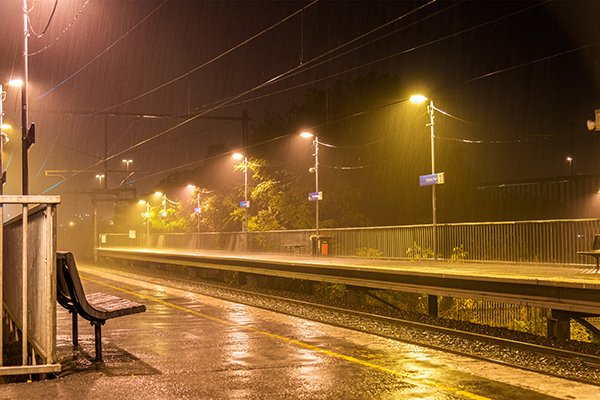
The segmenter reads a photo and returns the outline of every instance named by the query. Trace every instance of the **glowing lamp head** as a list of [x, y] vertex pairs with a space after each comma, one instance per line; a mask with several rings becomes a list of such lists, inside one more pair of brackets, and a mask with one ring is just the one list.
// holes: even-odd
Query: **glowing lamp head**
[[414, 103], [421, 103], [427, 100], [428, 98], [422, 95], [418, 94], [410, 97], [410, 101]]
[[305, 138], [309, 138], [313, 137], [313, 134], [309, 132], [307, 132], [305, 131], [300, 134], [301, 137]]

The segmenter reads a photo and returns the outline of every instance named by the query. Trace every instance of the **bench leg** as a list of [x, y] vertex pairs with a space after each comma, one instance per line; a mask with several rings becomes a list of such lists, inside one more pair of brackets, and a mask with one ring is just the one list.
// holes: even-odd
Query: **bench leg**
[[78, 346], [78, 322], [77, 313], [73, 310], [72, 312], [71, 310], [72, 318], [72, 338], [73, 344], [74, 346]]
[[102, 352], [101, 331], [101, 327], [102, 323], [100, 322], [91, 322], [91, 325], [93, 325], [95, 329], [95, 346], [96, 358], [96, 362], [102, 362]]

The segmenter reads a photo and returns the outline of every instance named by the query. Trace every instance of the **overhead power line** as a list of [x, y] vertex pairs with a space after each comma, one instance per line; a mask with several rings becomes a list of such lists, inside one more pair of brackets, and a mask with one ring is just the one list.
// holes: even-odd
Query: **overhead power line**
[[[67, 32], [77, 19], [83, 12], [90, 0], [87, 0], [68, 26], [64, 28], [62, 32], [49, 44], [36, 52], [27, 54], [29, 56], [33, 56], [38, 54], [46, 50], [50, 47], [57, 41]], [[55, 11], [57, 4], [58, 0], [56, 0], [52, 14], [44, 31], [39, 35], [35, 34], [29, 18], [29, 12], [27, 12], [27, 17], [30, 29], [36, 36], [37, 38], [41, 38], [45, 33], [49, 26]]]

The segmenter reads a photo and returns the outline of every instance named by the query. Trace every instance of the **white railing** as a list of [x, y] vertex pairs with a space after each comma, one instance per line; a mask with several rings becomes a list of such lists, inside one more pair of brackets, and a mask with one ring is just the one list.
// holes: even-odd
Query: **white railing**
[[[578, 256], [577, 251], [591, 250], [595, 234], [600, 232], [600, 219], [580, 219], [574, 220], [518, 221], [501, 222], [437, 224], [439, 258], [471, 261], [490, 261], [536, 263], [579, 264], [595, 264], [591, 257]], [[433, 258], [432, 224], [403, 226], [351, 228], [321, 229], [320, 234], [329, 236], [328, 255], [349, 257], [367, 254], [376, 254], [383, 258], [412, 258], [416, 257]], [[199, 250], [244, 251], [244, 232], [226, 232], [220, 233], [181, 234], [141, 234], [134, 241], [126, 234], [100, 234], [100, 247], [143, 247], [185, 250]], [[312, 246], [311, 236], [315, 230], [286, 230], [288, 231], [247, 232], [248, 252], [262, 252], [285, 253], [288, 245], [299, 245], [303, 254], [310, 254]]]
[[56, 345], [56, 207], [60, 200], [60, 196], [0, 196], [0, 220], [4, 220], [3, 204], [19, 204], [22, 208], [22, 214], [0, 225], [0, 299], [2, 299], [2, 328], [0, 332], [0, 343], [17, 340], [21, 342], [21, 354], [7, 354], [9, 362], [3, 362], [4, 354], [0, 345], [0, 375], [44, 374], [60, 371], [60, 366], [57, 362]]

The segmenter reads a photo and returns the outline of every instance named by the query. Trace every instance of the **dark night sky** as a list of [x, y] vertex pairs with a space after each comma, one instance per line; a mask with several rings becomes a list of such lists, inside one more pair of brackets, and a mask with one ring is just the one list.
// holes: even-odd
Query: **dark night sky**
[[[62, 214], [82, 212], [90, 207], [88, 202], [72, 203], [69, 199], [73, 193], [100, 187], [95, 175], [103, 170], [106, 125], [109, 171], [108, 187], [118, 186], [126, 176], [123, 158], [131, 159], [138, 193], [150, 192], [166, 172], [196, 168], [205, 157], [208, 146], [224, 143], [233, 150], [240, 145], [240, 123], [196, 119], [179, 126], [185, 119], [138, 119], [128, 114], [178, 115], [191, 111], [220, 116], [238, 116], [247, 109], [254, 127], [260, 124], [265, 110], [285, 113], [294, 102], [301, 102], [308, 87], [324, 89], [339, 80], [351, 80], [374, 71], [398, 75], [403, 86], [396, 88], [398, 104], [390, 105], [387, 112], [416, 118], [405, 100], [413, 91], [431, 95], [436, 106], [459, 119], [436, 114], [436, 134], [455, 146], [440, 144], [440, 151], [458, 152], [477, 173], [478, 185], [570, 174], [567, 156], [573, 156], [574, 174], [597, 174], [600, 170], [598, 133], [587, 131], [585, 123], [600, 106], [598, 56], [600, 49], [600, 31], [596, 24], [600, 1], [497, 2], [319, 1], [155, 1], [58, 0], [56, 11], [44, 36], [29, 39], [29, 59], [30, 122], [36, 122], [36, 144], [30, 149], [30, 194], [60, 194], [70, 209]], [[4, 0], [0, 2], [0, 83], [21, 75], [22, 1]], [[8, 176], [4, 194], [20, 194], [20, 101], [17, 90], [8, 87], [4, 119], [15, 127], [3, 154]], [[55, 2], [37, 0], [29, 16], [37, 33], [45, 28]], [[420, 152], [402, 157], [430, 157], [427, 141]], [[428, 131], [420, 113], [417, 131], [427, 137]], [[290, 74], [262, 89], [254, 89], [282, 74]], [[46, 176], [47, 171], [86, 171], [64, 172], [59, 176]], [[379, 27], [384, 27], [356, 41], [350, 42]], [[306, 10], [284, 21], [305, 6]], [[279, 22], [275, 27], [244, 43]], [[466, 139], [483, 143], [456, 142]], [[233, 176], [230, 165], [224, 172]]]

